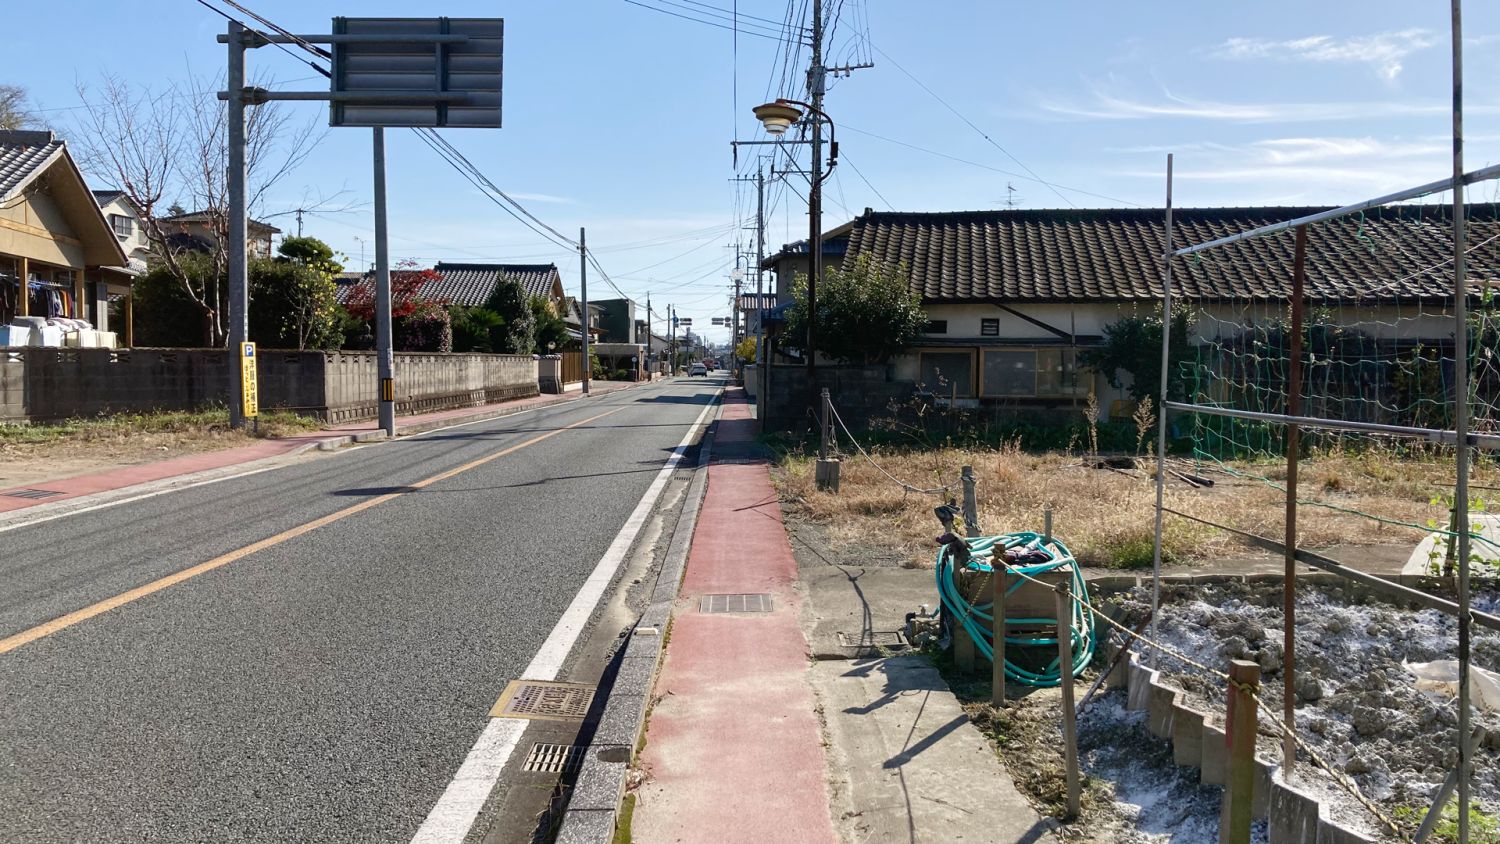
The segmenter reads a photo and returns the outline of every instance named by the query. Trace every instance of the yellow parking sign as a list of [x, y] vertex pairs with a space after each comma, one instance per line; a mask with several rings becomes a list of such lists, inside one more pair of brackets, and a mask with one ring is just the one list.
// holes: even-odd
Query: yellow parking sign
[[242, 370], [242, 413], [244, 417], [249, 418], [258, 416], [258, 393], [256, 355], [256, 345], [252, 342], [245, 342], [241, 344], [240, 355]]

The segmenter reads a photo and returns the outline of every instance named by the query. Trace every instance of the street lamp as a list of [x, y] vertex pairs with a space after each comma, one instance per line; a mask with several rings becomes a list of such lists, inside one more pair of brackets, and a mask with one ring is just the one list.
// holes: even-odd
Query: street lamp
[[[808, 375], [812, 376], [815, 370], [816, 345], [815, 340], [816, 291], [822, 275], [821, 186], [837, 161], [836, 125], [827, 113], [813, 104], [784, 98], [754, 107], [753, 112], [767, 133], [779, 142], [791, 125], [803, 118], [804, 110], [812, 116], [810, 120], [812, 155], [808, 201], [810, 226], [807, 301], [806, 349]], [[825, 120], [830, 128], [830, 152], [827, 173], [822, 170], [822, 124]], [[809, 388], [814, 387], [809, 377]]]

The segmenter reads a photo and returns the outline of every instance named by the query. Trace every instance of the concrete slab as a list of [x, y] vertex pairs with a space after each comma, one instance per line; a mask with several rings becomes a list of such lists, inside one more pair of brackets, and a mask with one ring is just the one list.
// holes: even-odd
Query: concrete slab
[[1228, 752], [1226, 744], [1227, 737], [1224, 728], [1205, 722], [1203, 726], [1200, 747], [1200, 783], [1208, 785], [1225, 785], [1225, 766], [1227, 762]]
[[1320, 809], [1318, 801], [1296, 790], [1274, 777], [1269, 788], [1268, 825], [1268, 841], [1272, 844], [1300, 844], [1317, 841]]
[[830, 562], [826, 565], [800, 566], [800, 587], [806, 599], [802, 624], [808, 636], [810, 650], [814, 659], [849, 659], [860, 654], [844, 646], [838, 634], [844, 633], [853, 641], [870, 641], [869, 634], [897, 631], [904, 629], [906, 614], [925, 604], [934, 609], [939, 604], [932, 571], [891, 567], [865, 567]]
[[1147, 726], [1149, 731], [1158, 738], [1169, 739], [1173, 736], [1174, 709], [1184, 696], [1181, 691], [1167, 685], [1155, 677], [1149, 684], [1147, 695]]
[[[834, 811], [844, 817], [846, 840], [890, 842], [944, 841], [1028, 842], [1053, 840], [1049, 825], [1021, 795], [985, 737], [972, 724], [938, 672], [923, 655], [908, 655], [855, 661], [824, 661], [813, 664], [810, 678], [823, 708], [830, 749], [830, 774], [836, 801]], [[961, 772], [963, 785], [955, 788], [955, 772]]]
[[566, 822], [559, 831], [555, 844], [598, 844], [611, 841], [616, 833], [616, 812], [612, 810], [568, 810]]

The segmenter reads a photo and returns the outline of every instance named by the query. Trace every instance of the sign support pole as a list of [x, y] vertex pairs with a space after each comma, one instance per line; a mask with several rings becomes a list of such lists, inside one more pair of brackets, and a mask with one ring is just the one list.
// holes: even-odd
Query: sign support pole
[[390, 276], [388, 248], [386, 178], [384, 137], [382, 127], [373, 127], [373, 138], [376, 288], [376, 328], [379, 400], [379, 423], [388, 438], [395, 438], [395, 409]]

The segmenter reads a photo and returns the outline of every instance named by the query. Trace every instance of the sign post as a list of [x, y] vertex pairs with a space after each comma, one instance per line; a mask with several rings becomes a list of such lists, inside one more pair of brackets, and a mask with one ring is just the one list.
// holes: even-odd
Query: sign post
[[[429, 129], [445, 127], [500, 128], [504, 20], [497, 18], [334, 18], [330, 34], [251, 33], [234, 21], [218, 40], [229, 45], [228, 89], [218, 96], [229, 103], [229, 176], [231, 343], [246, 339], [242, 328], [247, 310], [244, 233], [246, 209], [244, 107], [276, 100], [328, 100], [331, 127], [372, 127], [376, 204], [378, 402], [380, 424], [389, 437], [395, 436], [394, 367], [389, 311], [390, 293], [387, 241], [383, 127]], [[268, 44], [332, 44], [328, 92], [272, 91], [244, 84], [243, 52]]]
[[258, 393], [256, 343], [247, 341], [240, 343], [240, 378], [242, 390], [240, 406], [241, 417], [248, 420], [258, 417]]

